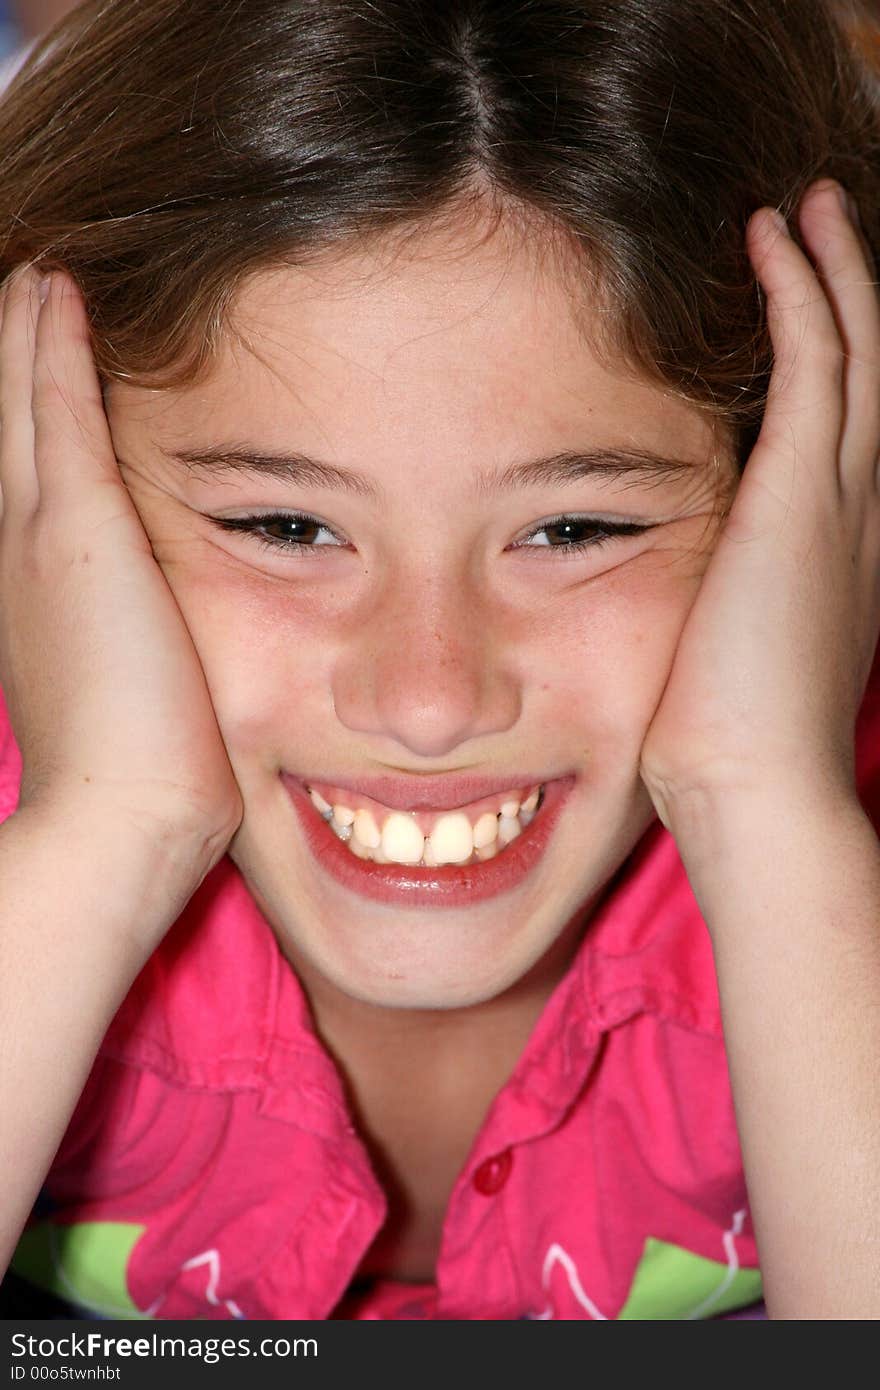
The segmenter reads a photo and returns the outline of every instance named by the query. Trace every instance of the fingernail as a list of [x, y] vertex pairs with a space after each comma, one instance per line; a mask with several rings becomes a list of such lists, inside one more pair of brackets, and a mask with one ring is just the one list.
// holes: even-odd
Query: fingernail
[[45, 303], [49, 294], [51, 286], [51, 274], [41, 278], [38, 289], [39, 301], [41, 305]]
[[789, 228], [786, 220], [782, 213], [777, 209], [770, 209], [770, 215], [773, 224], [779, 233], [790, 236]]
[[854, 225], [861, 230], [862, 226], [857, 202], [852, 194], [847, 192], [845, 208]]

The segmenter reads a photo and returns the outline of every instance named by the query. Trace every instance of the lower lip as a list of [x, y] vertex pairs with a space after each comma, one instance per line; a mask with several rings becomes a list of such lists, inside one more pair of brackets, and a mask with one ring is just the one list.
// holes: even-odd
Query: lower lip
[[460, 908], [492, 898], [517, 888], [540, 862], [574, 782], [573, 775], [547, 782], [540, 811], [518, 837], [491, 860], [466, 866], [452, 865], [435, 868], [375, 863], [355, 857], [313, 808], [303, 784], [288, 774], [280, 775], [291, 797], [310, 850], [318, 864], [342, 886], [364, 897], [392, 905], [423, 908]]

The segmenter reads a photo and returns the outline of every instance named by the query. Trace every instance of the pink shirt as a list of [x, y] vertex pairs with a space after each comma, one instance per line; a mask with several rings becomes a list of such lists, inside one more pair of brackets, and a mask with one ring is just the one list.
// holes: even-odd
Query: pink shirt
[[[13, 1269], [31, 1283], [102, 1316], [177, 1318], [687, 1319], [714, 1316], [760, 1298], [760, 1279], [729, 1087], [710, 943], [671, 836], [656, 821], [610, 884], [569, 972], [549, 1000], [513, 1073], [491, 1107], [450, 1196], [434, 1286], [381, 1283], [346, 1297], [355, 1270], [383, 1222], [386, 1201], [349, 1113], [338, 1074], [313, 1030], [303, 991], [231, 860], [221, 860], [144, 970], [111, 1025], [29, 1227], [21, 1238]], [[858, 794], [877, 825], [880, 814], [880, 662], [858, 720]], [[16, 806], [20, 765], [0, 700], [0, 817]]]

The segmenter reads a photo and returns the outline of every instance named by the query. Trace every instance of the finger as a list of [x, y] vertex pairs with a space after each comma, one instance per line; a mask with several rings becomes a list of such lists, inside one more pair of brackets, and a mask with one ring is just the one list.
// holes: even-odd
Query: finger
[[23, 518], [33, 512], [39, 500], [39, 488], [34, 459], [34, 436], [31, 408], [36, 322], [39, 305], [38, 290], [40, 276], [32, 267], [19, 267], [8, 280], [4, 288], [3, 316], [0, 328], [0, 488], [5, 516], [13, 514]]
[[788, 463], [784, 486], [791, 500], [803, 487], [812, 492], [828, 483], [839, 493], [840, 483], [837, 468], [837, 453], [843, 420], [843, 346], [828, 299], [810, 262], [791, 237], [782, 219], [772, 210], [764, 207], [751, 217], [747, 230], [747, 245], [757, 277], [766, 294], [768, 326], [775, 356], [762, 426], [748, 467], [774, 471], [774, 484], [782, 459]]
[[802, 237], [820, 274], [844, 348], [844, 418], [840, 446], [841, 477], [872, 480], [880, 448], [880, 305], [874, 273], [860, 234], [851, 217], [846, 194], [837, 182], [824, 180], [810, 188], [801, 205], [800, 222]]
[[104, 479], [120, 482], [93, 355], [87, 314], [81, 293], [73, 281], [61, 271], [51, 275], [48, 292], [37, 322], [33, 390], [33, 410], [36, 466], [40, 487], [41, 504], [66, 504], [81, 496], [84, 484]]
[[845, 193], [849, 216], [858, 239], [869, 270], [870, 278], [877, 284], [877, 270], [872, 248], [869, 243], [863, 229], [857, 201], [850, 191]]
[[[2, 341], [2, 329], [5, 301], [8, 281], [4, 281], [0, 286], [0, 341]], [[2, 523], [3, 507], [2, 470], [0, 470], [0, 523]], [[0, 414], [0, 451], [2, 451], [2, 414]]]

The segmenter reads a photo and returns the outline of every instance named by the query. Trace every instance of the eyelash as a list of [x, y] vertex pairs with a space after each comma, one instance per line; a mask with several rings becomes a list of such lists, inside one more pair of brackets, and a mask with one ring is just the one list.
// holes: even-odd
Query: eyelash
[[272, 513], [263, 515], [252, 515], [240, 518], [208, 518], [220, 528], [232, 532], [242, 532], [247, 534], [260, 545], [271, 550], [282, 550], [287, 553], [302, 554], [307, 552], [338, 548], [326, 545], [316, 546], [293, 540], [286, 540], [260, 534], [259, 528], [278, 523], [305, 523], [310, 526], [327, 532], [337, 540], [341, 540], [331, 528], [317, 518], [307, 514], [283, 513]]
[[567, 525], [592, 529], [595, 534], [589, 538], [576, 541], [564, 546], [526, 546], [523, 541], [514, 543], [513, 549], [539, 549], [554, 550], [563, 555], [577, 554], [606, 545], [618, 539], [639, 535], [651, 529], [650, 525], [631, 522], [614, 522], [592, 517], [567, 514], [561, 514], [544, 521], [529, 532], [524, 541], [530, 540], [542, 532]]
[[[512, 549], [543, 549], [566, 555], [576, 554], [607, 545], [617, 539], [639, 535], [651, 529], [651, 525], [632, 522], [612, 522], [596, 518], [564, 514], [542, 521], [522, 541], [514, 542]], [[338, 540], [342, 539], [325, 523], [308, 514], [271, 513], [237, 518], [208, 518], [223, 530], [247, 534], [266, 549], [300, 555], [339, 548], [331, 545], [315, 545], [291, 539], [282, 539], [261, 534], [259, 530], [273, 524], [305, 523], [311, 527], [328, 532]], [[560, 546], [547, 545], [529, 546], [524, 543], [542, 532], [568, 525], [591, 528], [595, 535]]]

